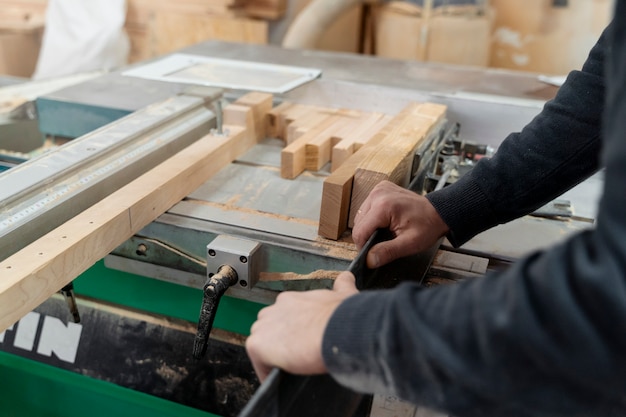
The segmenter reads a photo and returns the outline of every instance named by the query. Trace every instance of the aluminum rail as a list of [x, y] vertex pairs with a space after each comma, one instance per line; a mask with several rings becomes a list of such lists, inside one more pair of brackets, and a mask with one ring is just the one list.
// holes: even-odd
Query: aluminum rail
[[[25, 246], [74, 216], [206, 134], [215, 126], [215, 115], [207, 106], [207, 97], [179, 95], [144, 108], [12, 169], [0, 174], [0, 262]], [[211, 90], [212, 94], [219, 95], [221, 90]]]

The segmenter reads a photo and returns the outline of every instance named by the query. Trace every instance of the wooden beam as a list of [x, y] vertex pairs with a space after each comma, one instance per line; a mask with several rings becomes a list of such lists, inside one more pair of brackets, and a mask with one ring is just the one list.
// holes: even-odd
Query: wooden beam
[[411, 104], [405, 117], [391, 130], [385, 139], [384, 143], [379, 144], [359, 165], [355, 172], [351, 201], [350, 214], [348, 226], [352, 227], [356, 212], [375, 185], [384, 180], [388, 180], [402, 186], [408, 186], [410, 179], [410, 173], [415, 151], [439, 122], [445, 118], [447, 106], [431, 103]]
[[231, 135], [221, 137], [209, 135], [199, 140], [78, 215], [0, 263], [0, 332], [6, 329], [65, 285], [89, 268], [96, 262], [144, 227], [256, 143], [246, 130], [238, 126], [225, 126]]

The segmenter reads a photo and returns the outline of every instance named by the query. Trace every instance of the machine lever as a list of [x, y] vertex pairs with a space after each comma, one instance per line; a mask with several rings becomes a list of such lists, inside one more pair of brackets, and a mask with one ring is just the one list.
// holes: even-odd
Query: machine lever
[[221, 265], [216, 274], [210, 275], [204, 287], [204, 294], [198, 324], [198, 329], [194, 340], [193, 355], [194, 359], [201, 359], [206, 352], [208, 345], [209, 335], [213, 325], [218, 305], [222, 296], [228, 288], [238, 282], [238, 275], [234, 268], [228, 265]]

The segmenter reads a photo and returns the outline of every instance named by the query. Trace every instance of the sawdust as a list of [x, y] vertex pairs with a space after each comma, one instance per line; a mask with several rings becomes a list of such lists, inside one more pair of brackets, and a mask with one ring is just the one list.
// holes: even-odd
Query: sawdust
[[338, 276], [341, 271], [321, 270], [317, 270], [307, 274], [299, 274], [291, 272], [261, 272], [259, 276], [259, 281], [264, 282], [280, 281], [303, 280], [313, 280], [330, 279], [334, 280]]
[[211, 202], [189, 198], [186, 201], [216, 208], [227, 211], [234, 211], [239, 213], [276, 219], [312, 226], [318, 226], [318, 222], [313, 220], [300, 218], [279, 214], [261, 211], [254, 209], [236, 206], [229, 204]]
[[358, 252], [354, 243], [350, 241], [337, 241], [326, 239], [319, 236], [313, 244], [313, 246], [319, 248], [323, 248], [326, 252], [327, 256], [339, 259], [352, 260], [356, 256]]

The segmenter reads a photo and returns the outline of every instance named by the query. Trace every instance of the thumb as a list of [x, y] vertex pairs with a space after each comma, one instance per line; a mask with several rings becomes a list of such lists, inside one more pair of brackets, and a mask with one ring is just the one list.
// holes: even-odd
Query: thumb
[[347, 271], [343, 271], [345, 272], [340, 273], [335, 280], [333, 287], [333, 291], [341, 293], [354, 294], [358, 293], [355, 283], [355, 278], [353, 274]]

